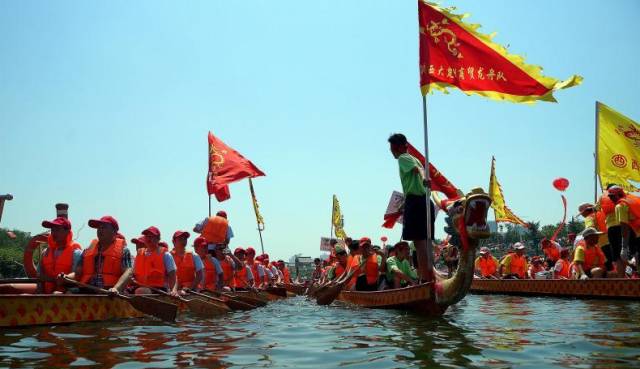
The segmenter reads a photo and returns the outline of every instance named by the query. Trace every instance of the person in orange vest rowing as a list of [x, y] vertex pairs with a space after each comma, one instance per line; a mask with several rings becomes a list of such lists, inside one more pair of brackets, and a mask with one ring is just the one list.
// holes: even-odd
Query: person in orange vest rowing
[[323, 270], [322, 266], [322, 262], [320, 258], [314, 258], [313, 262], [315, 267], [312, 273], [311, 278], [313, 281], [319, 281], [322, 277]]
[[[204, 279], [204, 268], [202, 260], [198, 254], [186, 251], [187, 241], [190, 235], [188, 232], [178, 230], [173, 235], [172, 240], [174, 247], [170, 253], [173, 258], [177, 268], [176, 273], [177, 277], [177, 281], [179, 288], [183, 289], [187, 288], [192, 290], [199, 291], [201, 285]], [[186, 294], [182, 289], [180, 294]]]
[[175, 262], [171, 254], [164, 249], [160, 247], [160, 232], [157, 227], [151, 226], [143, 231], [144, 238], [146, 247], [139, 249], [134, 263], [134, 282], [140, 286], [135, 291], [136, 294], [149, 294], [153, 292], [146, 286], [166, 290], [173, 296], [179, 296]]
[[605, 264], [605, 256], [601, 249], [597, 246], [599, 237], [602, 233], [591, 227], [588, 227], [581, 233], [585, 242], [581, 244], [576, 248], [574, 257], [575, 273], [576, 273], [575, 278], [579, 279], [598, 278], [602, 278], [606, 276]]
[[541, 257], [536, 255], [531, 258], [531, 263], [529, 266], [528, 270], [527, 275], [529, 279], [545, 279], [543, 275], [542, 277], [537, 273], [545, 272], [545, 269], [543, 265]]
[[[82, 252], [82, 260], [78, 267], [78, 274], [81, 282], [101, 288], [107, 289], [111, 292], [122, 292], [131, 278], [132, 272], [132, 268], [131, 255], [127, 247], [124, 239], [118, 235], [119, 226], [117, 220], [111, 216], [103, 216], [102, 218], [89, 220], [88, 225], [96, 230], [97, 239], [92, 240], [90, 246]], [[81, 292], [91, 292], [80, 288]]]
[[380, 260], [374, 251], [371, 244], [371, 240], [367, 237], [360, 238], [359, 247], [363, 253], [355, 258], [359, 269], [359, 271], [354, 274], [356, 280], [355, 287], [356, 291], [376, 291], [378, 288], [378, 282], [380, 274], [380, 269], [381, 263], [386, 263], [386, 258], [380, 251], [379, 254], [383, 256]]
[[621, 228], [621, 246], [620, 257], [624, 263], [629, 263], [630, 259], [635, 259], [637, 265], [640, 258], [640, 197], [631, 194], [625, 193], [622, 188], [617, 186], [609, 189], [609, 195], [612, 201], [616, 204], [615, 209], [616, 218]]
[[259, 259], [264, 267], [265, 273], [265, 283], [271, 286], [278, 280], [278, 274], [276, 270], [274, 270], [275, 268], [270, 262], [269, 255], [265, 253], [261, 255], [260, 254]]
[[327, 274], [327, 280], [332, 281], [330, 280], [335, 280], [343, 276], [347, 269], [348, 268], [347, 253], [344, 246], [337, 244], [335, 247], [335, 253], [334, 253], [336, 261], [334, 263], [332, 267]]
[[583, 203], [578, 208], [578, 214], [584, 218], [585, 229], [591, 227], [603, 233], [599, 237], [598, 245], [604, 253], [607, 260], [605, 266], [608, 272], [613, 270], [613, 260], [618, 259], [613, 257], [613, 251], [608, 239], [606, 221], [606, 215], [602, 209], [596, 211], [596, 206], [590, 203]]
[[[80, 245], [72, 241], [71, 223], [67, 218], [59, 217], [51, 221], [42, 221], [42, 227], [51, 229], [51, 233], [47, 237], [47, 247], [42, 254], [41, 261], [37, 268], [38, 276], [44, 282], [38, 285], [38, 292], [47, 294], [65, 292], [63, 277], [75, 279], [77, 274], [77, 267], [81, 260]], [[36, 270], [31, 257], [32, 270]], [[31, 248], [26, 251], [33, 253], [34, 249]]]
[[550, 240], [544, 237], [541, 241], [541, 248], [544, 253], [545, 257], [545, 261], [546, 265], [550, 268], [554, 266], [556, 262], [560, 259], [560, 252], [562, 248], [559, 243], [553, 240]]
[[223, 272], [218, 260], [208, 253], [208, 243], [204, 237], [200, 236], [195, 239], [193, 247], [195, 251], [202, 260], [204, 268], [203, 279], [198, 287], [202, 289], [213, 291], [219, 290], [222, 288]]
[[250, 267], [245, 263], [246, 255], [246, 251], [240, 247], [239, 247], [234, 250], [234, 255], [238, 262], [242, 267], [235, 271], [234, 280], [236, 290], [247, 290], [254, 287], [254, 279], [252, 271]]
[[486, 247], [482, 247], [480, 250], [480, 255], [475, 261], [475, 266], [476, 274], [482, 278], [489, 279], [498, 279], [498, 267], [499, 263], [497, 259], [491, 255], [490, 249]]
[[246, 258], [245, 262], [250, 268], [252, 272], [254, 279], [254, 288], [262, 288], [264, 284], [265, 276], [265, 272], [264, 268], [260, 262], [255, 259], [256, 252], [254, 248], [248, 247], [246, 250]]
[[277, 266], [278, 270], [282, 273], [282, 282], [287, 284], [291, 284], [292, 282], [290, 272], [285, 263], [282, 259], [277, 261]]
[[569, 259], [569, 248], [563, 248], [560, 253], [560, 259], [556, 263], [553, 270], [553, 279], [569, 279], [571, 272], [571, 263]]
[[224, 244], [218, 244], [216, 245], [208, 244], [209, 251], [220, 264], [223, 274], [221, 282], [221, 288], [225, 290], [233, 290], [235, 287], [235, 282], [234, 278], [236, 272], [241, 270], [244, 266], [230, 251]]
[[526, 279], [527, 265], [526, 259], [524, 255], [525, 246], [522, 243], [518, 242], [513, 245], [515, 252], [509, 254], [503, 259], [501, 263], [502, 267], [502, 279]]

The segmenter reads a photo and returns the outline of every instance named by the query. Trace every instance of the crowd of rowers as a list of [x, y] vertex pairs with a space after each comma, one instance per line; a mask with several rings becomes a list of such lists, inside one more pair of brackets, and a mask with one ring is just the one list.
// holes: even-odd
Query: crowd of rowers
[[[92, 288], [72, 286], [68, 280], [73, 280], [114, 293], [129, 293], [144, 294], [151, 293], [153, 289], [160, 289], [177, 297], [191, 290], [241, 290], [267, 287], [280, 283], [291, 283], [290, 273], [282, 259], [271, 263], [267, 254], [257, 255], [252, 246], [245, 249], [237, 247], [232, 254], [228, 247], [233, 234], [225, 212], [221, 211], [214, 216], [206, 218], [192, 229], [200, 235], [193, 240], [194, 253], [186, 250], [190, 236], [190, 232], [179, 230], [174, 232], [172, 239], [173, 247], [169, 251], [169, 246], [161, 240], [161, 233], [157, 227], [152, 226], [142, 231], [141, 235], [130, 240], [136, 245], [136, 255], [133, 261], [124, 236], [120, 234], [117, 220], [111, 216], [89, 220], [88, 225], [96, 230], [96, 237], [85, 250], [72, 240], [71, 221], [65, 217], [59, 217], [51, 221], [43, 221], [42, 226], [51, 230], [46, 237], [46, 247], [42, 253], [39, 265], [25, 265], [25, 269], [35, 271], [41, 281], [38, 293], [93, 293]], [[36, 242], [31, 242], [25, 251], [32, 255]]]
[[638, 278], [637, 265], [640, 249], [640, 197], [626, 193], [620, 186], [610, 185], [596, 203], [583, 203], [578, 208], [578, 214], [584, 218], [585, 229], [578, 235], [570, 234], [564, 247], [552, 240], [543, 239], [540, 246], [545, 255], [533, 256], [528, 261], [525, 252], [525, 246], [519, 242], [514, 244], [507, 254], [499, 261], [493, 256], [487, 247], [481, 248], [480, 255], [475, 262], [477, 276], [481, 278], [556, 279], [621, 278], [627, 277]]

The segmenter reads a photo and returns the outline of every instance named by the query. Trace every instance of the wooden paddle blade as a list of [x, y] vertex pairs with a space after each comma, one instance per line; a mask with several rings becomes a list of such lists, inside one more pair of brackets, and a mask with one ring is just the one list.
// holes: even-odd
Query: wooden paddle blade
[[316, 301], [318, 305], [330, 305], [339, 295], [344, 285], [345, 284], [333, 284], [335, 285], [324, 286], [320, 287], [315, 293]]
[[243, 311], [255, 309], [257, 306], [238, 300], [230, 298], [228, 298], [224, 303], [232, 310], [241, 310]]
[[282, 287], [268, 287], [264, 290], [267, 292], [271, 294], [286, 298], [287, 296], [287, 292], [286, 288]]
[[267, 302], [263, 300], [256, 297], [245, 295], [247, 294], [235, 292], [237, 293], [226, 295], [224, 295], [229, 297], [257, 307], [267, 306]]
[[153, 316], [167, 322], [174, 322], [177, 314], [178, 306], [174, 304], [169, 303], [149, 297], [135, 295], [130, 297], [126, 297], [126, 300], [136, 309], [144, 313], [145, 314]]
[[184, 299], [183, 301], [187, 306], [193, 313], [203, 317], [214, 317], [229, 312], [230, 310], [227, 306], [217, 303], [205, 301], [198, 298], [194, 298], [192, 299]]

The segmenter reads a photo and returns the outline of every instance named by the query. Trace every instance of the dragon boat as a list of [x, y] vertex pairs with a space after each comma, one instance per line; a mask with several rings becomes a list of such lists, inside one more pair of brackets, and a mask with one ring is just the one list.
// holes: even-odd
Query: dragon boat
[[464, 197], [447, 204], [448, 213], [460, 234], [461, 248], [458, 270], [449, 278], [443, 278], [436, 272], [434, 281], [403, 288], [369, 292], [359, 291], [341, 291], [336, 300], [370, 308], [390, 308], [410, 310], [423, 315], [432, 316], [441, 316], [447, 308], [463, 299], [469, 290], [473, 279], [475, 254], [480, 240], [489, 237], [490, 233], [487, 223], [487, 213], [491, 203], [489, 196], [481, 188], [475, 188]]
[[611, 278], [611, 279], [564, 280], [556, 279], [516, 280], [482, 279], [474, 279], [471, 285], [471, 292], [477, 294], [495, 294], [529, 296], [547, 296], [581, 298], [620, 299], [625, 299], [640, 300], [640, 279]]
[[285, 287], [287, 291], [292, 293], [296, 295], [303, 295], [305, 292], [307, 288], [303, 285], [299, 284], [284, 284], [284, 289]]

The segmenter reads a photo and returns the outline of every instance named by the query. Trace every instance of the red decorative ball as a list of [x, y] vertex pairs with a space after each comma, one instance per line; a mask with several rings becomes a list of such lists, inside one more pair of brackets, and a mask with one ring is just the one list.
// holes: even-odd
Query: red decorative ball
[[560, 178], [556, 178], [553, 182], [553, 186], [558, 190], [560, 191], [564, 191], [568, 188], [570, 183], [568, 179], [561, 177]]

